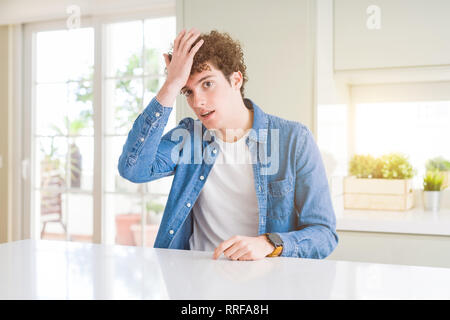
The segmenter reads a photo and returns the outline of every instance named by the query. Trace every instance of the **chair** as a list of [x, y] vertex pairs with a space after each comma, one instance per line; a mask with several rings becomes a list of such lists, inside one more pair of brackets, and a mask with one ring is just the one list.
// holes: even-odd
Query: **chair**
[[52, 222], [56, 222], [61, 224], [64, 230], [64, 233], [67, 234], [67, 229], [62, 219], [62, 194], [61, 190], [64, 184], [64, 180], [58, 172], [54, 171], [44, 171], [41, 177], [41, 222], [43, 222], [41, 233], [41, 239], [43, 237], [47, 223]]

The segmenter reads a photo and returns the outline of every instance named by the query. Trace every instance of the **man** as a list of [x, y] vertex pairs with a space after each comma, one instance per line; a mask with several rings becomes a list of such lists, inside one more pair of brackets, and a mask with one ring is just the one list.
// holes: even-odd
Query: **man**
[[[266, 114], [252, 100], [244, 98], [244, 85], [247, 80], [241, 45], [228, 35], [213, 31], [208, 34], [201, 34], [195, 29], [181, 31], [174, 42], [172, 54], [164, 54], [167, 71], [166, 81], [156, 96], [136, 120], [124, 146], [118, 167], [121, 176], [135, 183], [147, 182], [174, 174], [172, 186], [154, 247], [214, 251], [213, 258], [217, 259], [222, 254], [233, 260], [255, 260], [276, 256], [311, 258], [326, 258], [334, 249], [338, 242], [335, 226], [335, 216], [330, 197], [328, 183], [320, 153], [309, 129], [302, 124]], [[186, 96], [187, 101], [199, 120], [188, 118], [181, 120], [177, 127], [162, 136], [176, 97], [180, 92]], [[234, 161], [240, 157], [243, 161]]]

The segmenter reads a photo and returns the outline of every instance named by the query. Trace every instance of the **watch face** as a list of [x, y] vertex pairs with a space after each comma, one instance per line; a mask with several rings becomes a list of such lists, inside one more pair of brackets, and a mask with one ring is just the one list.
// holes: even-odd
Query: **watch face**
[[282, 246], [283, 244], [283, 242], [281, 238], [278, 234], [273, 233], [269, 233], [268, 236], [269, 240], [272, 242], [275, 247]]

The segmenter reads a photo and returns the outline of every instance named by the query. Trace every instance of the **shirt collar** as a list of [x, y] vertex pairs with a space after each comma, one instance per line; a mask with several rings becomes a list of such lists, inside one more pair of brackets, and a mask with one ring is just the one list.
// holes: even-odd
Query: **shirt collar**
[[244, 103], [247, 108], [253, 111], [253, 124], [252, 129], [250, 133], [249, 138], [257, 142], [265, 143], [267, 139], [268, 120], [266, 115], [263, 110], [250, 99], [244, 97]]

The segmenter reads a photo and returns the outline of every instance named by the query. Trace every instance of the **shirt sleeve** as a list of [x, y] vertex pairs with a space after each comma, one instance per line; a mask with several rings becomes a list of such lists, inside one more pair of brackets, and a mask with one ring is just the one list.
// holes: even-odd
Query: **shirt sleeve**
[[120, 175], [131, 182], [140, 183], [147, 182], [174, 174], [177, 163], [177, 157], [174, 157], [174, 151], [181, 150], [180, 140], [172, 137], [180, 137], [178, 131], [188, 132], [188, 121], [184, 119], [174, 128], [162, 136], [165, 127], [166, 127], [172, 108], [162, 106], [154, 97], [146, 108], [136, 119], [124, 145], [123, 150], [118, 162], [118, 168]]
[[338, 241], [338, 236], [336, 232], [336, 218], [331, 199], [327, 177], [320, 152], [310, 130], [304, 125], [301, 132], [300, 145], [297, 146], [296, 161], [295, 196], [295, 205], [299, 213], [298, 223], [296, 231], [287, 232], [279, 234], [284, 243], [281, 256], [320, 259], [327, 257], [334, 249], [337, 245]]

